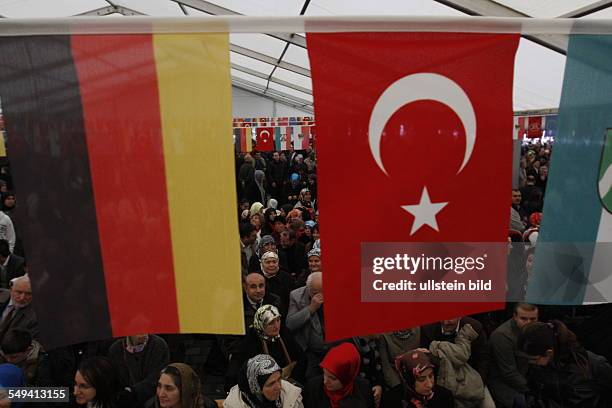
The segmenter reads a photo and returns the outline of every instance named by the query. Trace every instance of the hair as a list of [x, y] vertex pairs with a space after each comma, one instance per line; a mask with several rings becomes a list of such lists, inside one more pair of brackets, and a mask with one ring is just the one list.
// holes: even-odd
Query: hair
[[19, 328], [11, 328], [6, 334], [2, 340], [0, 347], [4, 354], [12, 354], [24, 352], [31, 346], [32, 342], [32, 336], [28, 330]]
[[290, 240], [294, 240], [296, 239], [296, 235], [295, 231], [291, 229], [286, 229], [288, 230], [283, 231], [284, 234], [285, 232], [288, 236]]
[[249, 222], [250, 223], [241, 223], [239, 227], [240, 238], [247, 237], [249, 237], [254, 230], [255, 232], [255, 226], [253, 225]]
[[96, 356], [82, 361], [78, 369], [80, 373], [84, 378], [96, 391], [94, 401], [103, 407], [110, 406], [117, 393], [121, 388], [117, 375], [110, 360], [106, 357]]
[[523, 302], [519, 302], [517, 303], [516, 303], [513, 309], [513, 313], [516, 315], [519, 308], [526, 311], [531, 312], [536, 311], [538, 310], [538, 306], [533, 304]]
[[520, 194], [520, 190], [515, 188], [514, 189], [513, 187], [512, 192], [519, 192]]
[[555, 362], [561, 366], [574, 362], [582, 371], [586, 378], [591, 378], [591, 371], [587, 353], [578, 341], [576, 336], [565, 324], [558, 320], [553, 320], [548, 323], [536, 322], [530, 323], [523, 327], [519, 336], [517, 344], [519, 349], [529, 355], [545, 356], [548, 350], [553, 350], [553, 357]]
[[163, 374], [169, 375], [172, 379], [174, 383], [174, 385], [178, 388], [179, 392], [179, 395], [182, 395], [182, 383], [180, 374], [179, 370], [176, 367], [169, 365], [162, 369], [160, 376]]
[[0, 239], [0, 255], [6, 258], [7, 257], [11, 254], [9, 245], [8, 241], [4, 239]]
[[292, 219], [291, 224], [290, 222], [289, 228], [290, 230], [297, 231], [304, 228], [305, 226], [304, 221], [303, 221], [299, 219]]
[[277, 215], [274, 220], [274, 223], [281, 222], [279, 223], [286, 224], [286, 219], [285, 217], [281, 215]]
[[309, 290], [312, 286], [312, 283], [315, 277], [319, 277], [322, 278], [322, 272], [312, 272], [314, 273], [309, 274], [306, 281], [306, 285]]

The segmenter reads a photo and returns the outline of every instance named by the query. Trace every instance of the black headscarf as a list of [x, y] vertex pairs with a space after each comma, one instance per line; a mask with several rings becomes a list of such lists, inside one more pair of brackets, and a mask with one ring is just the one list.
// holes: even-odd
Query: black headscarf
[[282, 402], [280, 398], [276, 401], [268, 401], [262, 393], [262, 389], [265, 383], [272, 374], [281, 371], [281, 368], [270, 355], [260, 354], [248, 360], [242, 367], [238, 379], [238, 385], [242, 399], [250, 408], [278, 408], [282, 407]]

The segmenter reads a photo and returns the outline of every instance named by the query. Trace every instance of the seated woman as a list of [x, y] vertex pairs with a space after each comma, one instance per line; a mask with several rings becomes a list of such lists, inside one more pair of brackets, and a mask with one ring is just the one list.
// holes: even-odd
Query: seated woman
[[97, 357], [88, 358], [81, 363], [75, 375], [74, 395], [77, 404], [83, 406], [90, 408], [113, 408], [117, 406], [118, 395], [121, 390], [119, 380], [110, 360], [105, 357]]
[[306, 408], [375, 408], [374, 400], [369, 382], [359, 376], [361, 357], [355, 346], [351, 343], [343, 343], [330, 349], [320, 364], [324, 375], [312, 378], [308, 383], [304, 391], [304, 403]]
[[382, 394], [381, 408], [394, 408], [398, 407], [411, 408], [454, 408], [454, 399], [451, 392], [445, 388], [435, 384], [435, 371], [436, 367], [432, 361], [432, 356], [426, 349], [416, 349], [407, 352], [397, 357], [395, 361], [395, 366], [401, 377], [402, 383]]
[[237, 385], [233, 386], [224, 402], [223, 407], [228, 408], [303, 408], [301, 392], [301, 389], [286, 381], [282, 380], [281, 375], [281, 369], [274, 359], [268, 355], [260, 354], [248, 360], [241, 368]]
[[518, 339], [518, 348], [526, 354], [531, 365], [527, 377], [530, 388], [535, 395], [531, 396], [538, 405], [546, 406], [607, 407], [612, 405], [612, 398], [610, 394], [610, 387], [612, 383], [612, 367], [605, 358], [585, 350], [578, 342], [575, 334], [571, 331], [560, 321], [554, 320], [550, 323], [530, 323], [523, 328]]
[[242, 339], [237, 351], [231, 357], [226, 378], [226, 385], [233, 385], [237, 383], [239, 370], [247, 360], [259, 354], [268, 354], [283, 366], [283, 378], [290, 378], [299, 383], [303, 382], [305, 367], [305, 360], [299, 346], [285, 328], [281, 324], [281, 315], [276, 307], [272, 305], [262, 305], [255, 314], [253, 324], [248, 330], [246, 336]]
[[164, 408], [216, 408], [216, 402], [203, 396], [200, 378], [190, 366], [182, 363], [174, 363], [167, 366], [162, 370], [158, 381], [157, 388], [156, 397], [147, 403], [147, 407]]

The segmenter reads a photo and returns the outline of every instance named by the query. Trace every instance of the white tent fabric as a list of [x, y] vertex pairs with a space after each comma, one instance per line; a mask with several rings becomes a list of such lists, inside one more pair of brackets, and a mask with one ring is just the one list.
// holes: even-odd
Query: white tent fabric
[[[536, 2], [524, 0], [379, 0], [375, 2], [336, 0], [0, 0], [0, 16], [5, 17], [0, 23], [0, 35], [10, 35], [16, 27], [6, 23], [19, 22], [13, 19], [50, 18], [77, 16], [91, 16], [106, 17], [100, 21], [110, 22], [117, 18], [135, 23], [143, 21], [130, 16], [175, 17], [221, 15], [237, 15], [274, 17], [289, 16], [335, 17], [344, 15], [359, 16], [394, 16], [395, 20], [417, 16], [443, 17], [478, 16], [539, 18], [567, 17], [577, 20], [612, 18], [612, 0], [540, 0]], [[288, 31], [279, 30], [275, 32], [256, 30], [247, 33], [234, 29], [239, 26], [234, 24], [230, 35], [232, 72], [236, 115], [253, 111], [252, 105], [262, 105], [262, 114], [270, 115], [279, 111], [295, 114], [313, 113], [312, 87], [305, 41], [302, 30]], [[565, 62], [564, 49], [567, 39], [567, 30], [558, 29], [565, 34], [546, 37], [523, 31], [526, 38], [521, 39], [516, 59], [514, 94], [514, 107], [515, 111], [553, 109], [559, 104]], [[257, 96], [264, 97], [267, 101], [253, 99]]]

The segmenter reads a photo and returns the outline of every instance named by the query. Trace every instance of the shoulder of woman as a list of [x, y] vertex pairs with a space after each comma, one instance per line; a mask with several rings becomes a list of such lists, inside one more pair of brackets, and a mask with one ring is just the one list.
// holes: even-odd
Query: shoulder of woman
[[284, 404], [286, 407], [285, 403], [289, 403], [289, 406], [293, 406], [292, 404], [297, 401], [302, 401], [302, 389], [294, 385], [287, 381], [282, 380], [282, 391]]
[[239, 408], [246, 407], [246, 404], [242, 400], [240, 395], [240, 391], [238, 385], [234, 385], [230, 390], [229, 394], [224, 401], [223, 406], [225, 408]]

